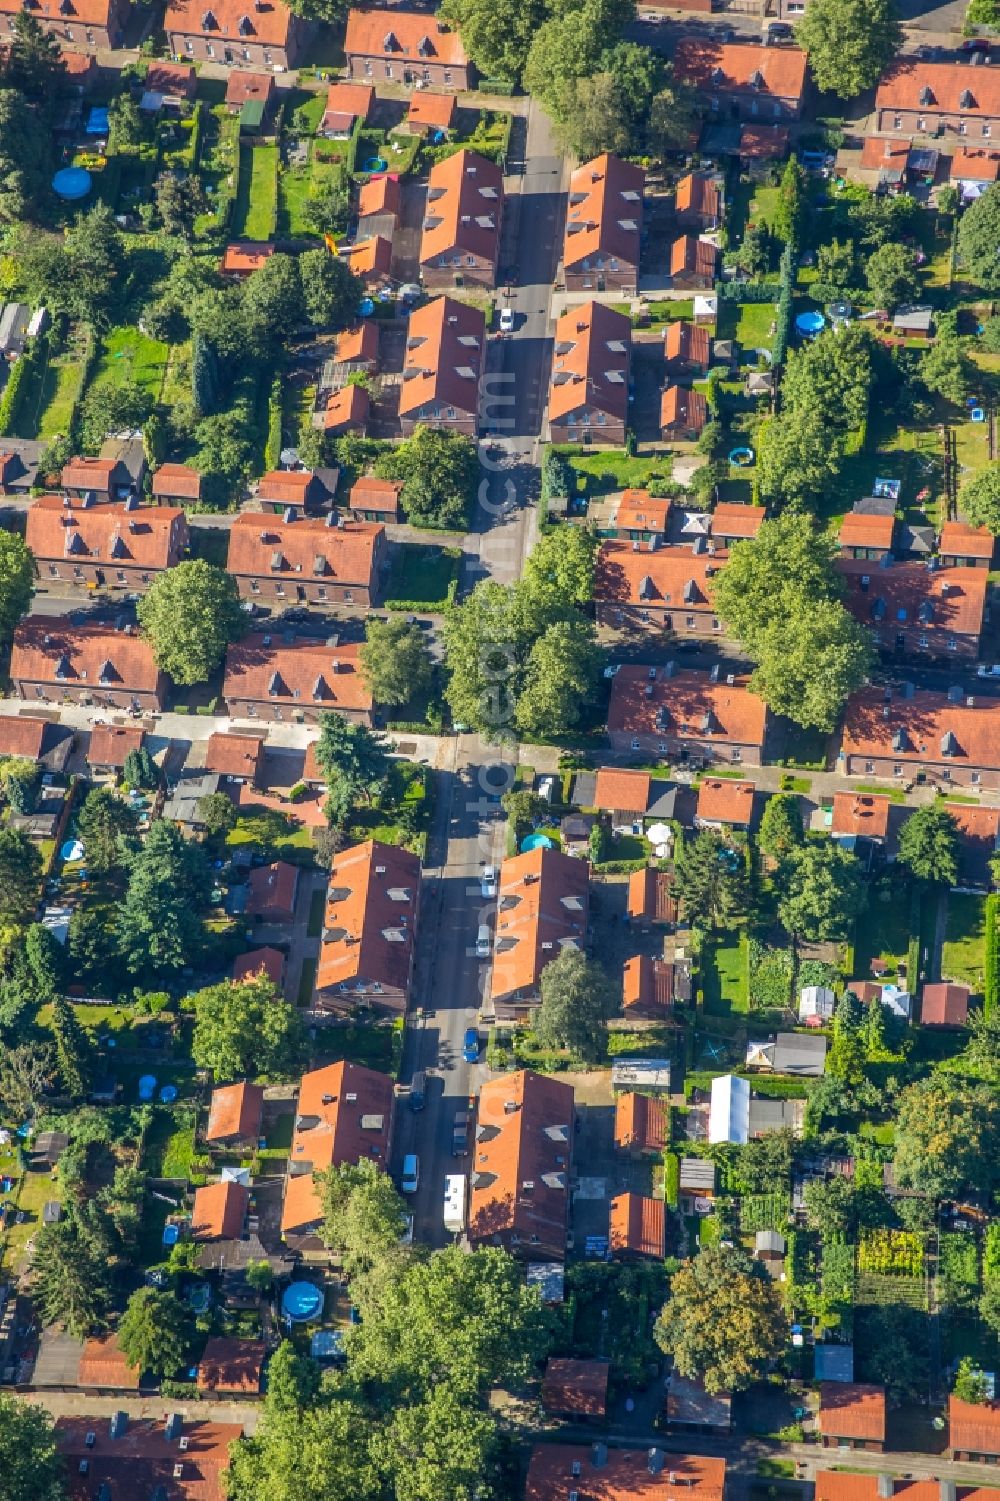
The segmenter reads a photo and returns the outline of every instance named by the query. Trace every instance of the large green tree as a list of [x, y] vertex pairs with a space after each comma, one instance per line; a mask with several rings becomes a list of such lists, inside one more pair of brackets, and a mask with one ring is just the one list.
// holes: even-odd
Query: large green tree
[[997, 1156], [1000, 1145], [1000, 1102], [992, 1086], [973, 1085], [949, 1075], [936, 1074], [907, 1088], [900, 1097], [895, 1130], [895, 1175], [900, 1185], [939, 1199], [971, 1192], [989, 1192], [997, 1181]]
[[535, 30], [524, 69], [524, 85], [527, 92], [536, 97], [557, 123], [565, 121], [573, 107], [577, 81], [600, 73], [602, 55], [617, 42], [625, 26], [635, 15], [635, 0], [561, 0], [553, 8], [549, 17]]
[[403, 1234], [406, 1208], [392, 1180], [380, 1165], [363, 1158], [358, 1164], [340, 1164], [319, 1176], [323, 1215], [322, 1239], [349, 1277], [371, 1270], [374, 1265], [401, 1253], [400, 1239]]
[[391, 615], [385, 622], [374, 616], [369, 617], [365, 629], [366, 639], [359, 652], [361, 674], [375, 702], [389, 706], [396, 706], [419, 700], [429, 691], [433, 677], [433, 664], [423, 632], [417, 624], [410, 624], [401, 615]]
[[253, 1436], [233, 1446], [230, 1469], [226, 1478], [229, 1501], [258, 1501], [265, 1495], [272, 1501], [379, 1501], [383, 1493], [369, 1450], [372, 1423], [360, 1405], [336, 1393], [309, 1405], [273, 1401], [270, 1392], [264, 1402], [262, 1416]]
[[813, 942], [839, 940], [847, 937], [864, 899], [863, 872], [858, 858], [831, 840], [806, 844], [790, 853], [781, 867], [778, 910], [781, 921], [788, 932], [798, 938]]
[[106, 327], [115, 313], [119, 313], [128, 293], [129, 281], [129, 260], [122, 235], [107, 204], [99, 202], [86, 213], [79, 215], [65, 234], [64, 249], [67, 266], [67, 285], [73, 309], [79, 317], [99, 328]]
[[780, 1294], [764, 1267], [741, 1249], [720, 1247], [704, 1249], [672, 1276], [670, 1297], [656, 1322], [655, 1337], [660, 1347], [672, 1355], [675, 1368], [685, 1378], [702, 1380], [708, 1392], [741, 1391], [762, 1376], [784, 1351], [788, 1336], [788, 1321]]
[[764, 808], [758, 832], [758, 847], [767, 855], [774, 859], [781, 859], [802, 843], [804, 836], [801, 806], [798, 795], [794, 793], [776, 793], [769, 798]]
[[54, 1083], [56, 1072], [54, 1050], [50, 1045], [36, 1041], [27, 1041], [16, 1046], [0, 1048], [0, 1105], [7, 1120], [27, 1121], [33, 1117], [44, 1096]]
[[958, 250], [965, 268], [987, 293], [1000, 291], [1000, 256], [997, 248], [1000, 243], [1000, 184], [994, 183], [964, 211], [959, 221], [958, 232]]
[[307, 251], [298, 259], [304, 309], [307, 317], [316, 326], [336, 331], [345, 327], [355, 319], [359, 304], [364, 295], [363, 283], [350, 271], [348, 265], [324, 249]]
[[519, 729], [533, 735], [560, 735], [577, 726], [588, 701], [595, 691], [601, 658], [593, 625], [581, 616], [552, 623], [534, 643], [528, 654], [515, 715], [515, 723]]
[[22, 830], [3, 825], [0, 829], [0, 923], [21, 925], [29, 920], [39, 902], [42, 867], [41, 855], [27, 834]]
[[316, 759], [327, 780], [328, 792], [326, 812], [329, 823], [342, 828], [347, 822], [354, 807], [360, 802], [370, 805], [383, 795], [390, 771], [389, 746], [385, 738], [363, 725], [348, 721], [338, 714], [327, 712], [320, 716], [320, 736], [315, 748]]
[[608, 1019], [614, 1009], [615, 995], [607, 975], [600, 963], [587, 957], [581, 949], [567, 945], [542, 970], [540, 988], [541, 1002], [534, 1019], [533, 1029], [543, 1047], [561, 1047], [589, 1062], [598, 1062], [605, 1052]]
[[7, 226], [19, 224], [37, 214], [39, 201], [44, 190], [46, 169], [49, 161], [49, 141], [34, 108], [19, 90], [11, 87], [0, 87], [0, 223]]
[[110, 1270], [105, 1259], [95, 1252], [81, 1233], [74, 1216], [67, 1216], [60, 1223], [42, 1226], [35, 1237], [32, 1250], [32, 1297], [45, 1325], [60, 1323], [73, 1338], [84, 1339], [105, 1327], [109, 1298]]
[[288, 1075], [293, 1072], [299, 1060], [301, 1045], [301, 1024], [297, 1009], [284, 1000], [270, 979], [262, 976], [238, 983], [225, 981], [199, 991], [192, 999], [196, 1019], [192, 1045], [192, 1056], [200, 1067], [211, 1069], [218, 1081], [250, 1076]]
[[78, 1100], [86, 1094], [93, 1080], [96, 1063], [96, 1051], [92, 1038], [79, 1021], [69, 1001], [64, 996], [57, 996], [54, 1001], [51, 1027], [55, 1045], [56, 1063], [62, 1086], [65, 1093]]
[[68, 1493], [64, 1483], [65, 1472], [62, 1458], [58, 1450], [52, 1419], [45, 1409], [12, 1394], [0, 1394], [0, 1472], [3, 1476], [4, 1501], [67, 1501]]
[[478, 458], [472, 440], [461, 434], [419, 426], [412, 435], [378, 460], [376, 471], [380, 477], [403, 481], [402, 500], [408, 521], [418, 527], [461, 530], [466, 527], [479, 476]]
[[159, 667], [178, 683], [186, 685], [206, 681], [220, 664], [228, 646], [245, 633], [248, 623], [246, 613], [242, 610], [236, 580], [226, 571], [200, 559], [183, 562], [157, 575], [150, 588], [137, 607], [139, 621], [152, 646]]
[[373, 1453], [382, 1470], [392, 1477], [392, 1493], [396, 1501], [441, 1501], [444, 1496], [458, 1501], [483, 1495], [490, 1456], [497, 1441], [496, 1421], [487, 1412], [464, 1404], [449, 1385], [435, 1385], [420, 1404], [398, 1407], [387, 1425], [376, 1428], [373, 1438]]
[[548, 7], [544, 0], [530, 0], [523, 4], [518, 0], [444, 0], [439, 13], [442, 19], [459, 30], [466, 53], [484, 78], [506, 80], [514, 84], [519, 83], [535, 32], [546, 18]]
[[912, 301], [919, 289], [914, 253], [908, 246], [888, 241], [875, 250], [868, 258], [865, 265], [865, 277], [874, 300], [879, 307], [892, 311], [901, 304]]
[[187, 1307], [174, 1293], [147, 1286], [137, 1289], [130, 1298], [121, 1319], [117, 1333], [118, 1343], [127, 1360], [141, 1372], [150, 1372], [159, 1377], [171, 1377], [183, 1364], [193, 1332], [193, 1322]]
[[7, 645], [13, 637], [15, 626], [29, 608], [34, 584], [34, 560], [23, 539], [16, 533], [6, 530], [0, 533], [0, 645]]
[[981, 468], [962, 488], [959, 494], [959, 507], [970, 524], [985, 527], [996, 536], [1000, 534], [1000, 461], [995, 461]]
[[78, 830], [84, 849], [88, 871], [95, 875], [105, 874], [124, 865], [132, 852], [138, 827], [137, 818], [132, 808], [113, 788], [95, 787], [87, 794], [79, 813]]
[[27, 98], [51, 109], [55, 97], [65, 82], [66, 71], [61, 50], [56, 36], [43, 28], [38, 18], [30, 10], [15, 13], [6, 66], [6, 81], [12, 86], [22, 91]]
[[157, 981], [162, 971], [177, 971], [199, 960], [206, 932], [198, 909], [206, 904], [210, 888], [206, 859], [200, 847], [188, 842], [172, 822], [155, 821], [132, 865], [126, 895], [117, 912], [117, 944], [123, 962], [134, 975]]
[[609, 151], [633, 155], [643, 152], [659, 155], [678, 148], [690, 133], [693, 119], [692, 97], [687, 89], [673, 80], [669, 64], [654, 50], [634, 42], [620, 41], [602, 53], [594, 72], [578, 77], [565, 86], [559, 135], [567, 149], [584, 160]]
[[815, 0], [811, 0], [806, 13], [796, 28], [796, 40], [809, 56], [809, 66], [818, 87], [849, 101], [874, 85], [891, 60], [902, 49], [903, 35], [893, 0]]
[[898, 861], [920, 880], [949, 887], [955, 884], [958, 876], [960, 849], [959, 831], [955, 818], [943, 807], [936, 804], [927, 804], [917, 808], [907, 817], [899, 836]]
[[741, 855], [724, 841], [718, 830], [706, 829], [686, 841], [678, 851], [675, 862], [675, 889], [684, 914], [694, 926], [710, 929], [733, 917], [745, 908], [747, 896], [745, 867]]

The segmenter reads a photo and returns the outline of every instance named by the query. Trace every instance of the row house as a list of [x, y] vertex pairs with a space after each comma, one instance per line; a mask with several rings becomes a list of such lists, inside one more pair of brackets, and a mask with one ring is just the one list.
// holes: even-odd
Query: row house
[[163, 21], [170, 51], [176, 56], [195, 61], [222, 63], [228, 67], [257, 69], [266, 68], [277, 73], [296, 67], [315, 29], [295, 14], [283, 0], [168, 0]]
[[158, 669], [151, 646], [134, 629], [120, 630], [105, 624], [70, 624], [66, 618], [33, 615], [21, 621], [15, 631], [9, 676], [20, 699], [35, 702], [71, 703], [123, 709], [134, 712], [163, 710], [167, 689], [167, 677]]
[[902, 780], [928, 781], [978, 789], [1000, 789], [1000, 700], [915, 689], [905, 683], [900, 690], [865, 689], [851, 697], [845, 710], [838, 767], [847, 775]]
[[763, 700], [749, 690], [746, 679], [732, 676], [722, 679], [717, 673], [698, 670], [677, 670], [673, 662], [657, 668], [623, 664], [613, 681], [608, 720], [609, 739], [617, 751], [665, 757], [684, 763], [761, 766], [769, 714]]
[[[76, 1501], [87, 1498], [136, 1497], [155, 1494], [157, 1488], [177, 1501], [194, 1501], [224, 1495], [232, 1448], [243, 1436], [243, 1425], [238, 1420], [226, 1423], [182, 1420], [175, 1412], [166, 1420], [130, 1417], [116, 1411], [112, 1416], [90, 1412], [83, 1416], [62, 1417], [55, 1423], [55, 1441], [70, 1480], [69, 1492]], [[141, 1372], [136, 1371], [131, 1390], [138, 1389]], [[88, 1341], [84, 1353], [100, 1341]]]
[[992, 566], [996, 545], [996, 538], [986, 527], [976, 527], [960, 521], [947, 521], [942, 527], [938, 544], [938, 558], [941, 566], [948, 568], [960, 567], [981, 569], [988, 572]]
[[882, 76], [876, 91], [876, 127], [878, 131], [910, 137], [918, 134], [939, 137], [949, 134], [966, 139], [974, 146], [1000, 137], [1000, 79], [993, 68], [968, 62], [933, 62], [913, 56], [899, 56]]
[[450, 29], [432, 13], [394, 9], [390, 11], [355, 9], [349, 10], [344, 47], [349, 78], [362, 80], [381, 79], [417, 86], [433, 85], [461, 92], [470, 88], [472, 69], [458, 32]]
[[645, 177], [643, 169], [607, 153], [578, 167], [571, 176], [563, 252], [563, 277], [566, 291], [615, 290], [634, 296], [638, 286]]
[[708, 240], [685, 234], [672, 243], [670, 258], [670, 274], [673, 288], [695, 290], [706, 290], [713, 287], [716, 279], [719, 253], [717, 246]]
[[674, 217], [681, 226], [702, 231], [715, 231], [722, 222], [723, 201], [722, 187], [718, 178], [704, 173], [688, 173], [678, 182], [675, 192]]
[[476, 1132], [475, 1169], [470, 1175], [468, 1235], [472, 1247], [499, 1246], [533, 1261], [563, 1261], [566, 1254], [575, 1131], [575, 1098], [572, 1086], [555, 1078], [523, 1070], [484, 1083], [480, 1091]]
[[40, 592], [52, 586], [59, 592], [67, 583], [73, 587], [142, 593], [159, 573], [181, 562], [189, 545], [188, 523], [182, 509], [162, 505], [141, 507], [135, 497], [122, 502], [89, 503], [66, 495], [43, 495], [31, 504], [26, 521], [26, 543], [34, 557]]
[[400, 847], [371, 841], [340, 852], [333, 861], [325, 905], [322, 935], [316, 979], [316, 1004], [325, 1011], [348, 1012], [362, 1006], [401, 1016], [408, 1008], [420, 894], [421, 865], [418, 856]]
[[[543, 1443], [533, 1449], [529, 1463], [524, 1501], [570, 1501], [599, 1496], [602, 1501], [673, 1501], [681, 1496], [686, 1501], [722, 1501], [725, 1494], [726, 1459], [666, 1451], [657, 1447], [636, 1449], [610, 1448], [603, 1442], [588, 1444]], [[714, 1400], [702, 1391], [698, 1411], [703, 1415]]]
[[373, 699], [359, 671], [359, 643], [340, 643], [336, 637], [329, 641], [254, 633], [231, 645], [227, 651], [223, 691], [230, 717], [316, 724], [324, 712], [333, 711], [354, 722], [370, 725], [373, 719]]
[[553, 443], [576, 442], [623, 446], [628, 422], [628, 396], [631, 353], [631, 324], [629, 318], [604, 304], [591, 302], [566, 310], [556, 324], [549, 402], [550, 439]]
[[846, 585], [845, 604], [858, 621], [868, 626], [880, 651], [937, 657], [959, 656], [972, 660], [978, 657], [986, 606], [988, 573], [982, 569], [962, 567], [934, 570], [921, 561], [882, 564], [873, 568], [865, 562], [840, 558], [836, 566]]
[[57, 40], [61, 48], [92, 54], [122, 47], [126, 28], [132, 13], [131, 0], [0, 0], [0, 13], [5, 19], [0, 25], [9, 34], [14, 32], [16, 15], [26, 11], [37, 21], [46, 35]]
[[500, 872], [496, 935], [491, 978], [491, 992], [497, 1020], [515, 1020], [538, 1004], [540, 976], [546, 965], [566, 947], [584, 950], [587, 939], [590, 870], [587, 862], [554, 849], [541, 848], [504, 859]]
[[664, 334], [664, 360], [667, 373], [672, 379], [699, 378], [706, 375], [710, 364], [711, 340], [708, 327], [684, 320], [675, 320], [668, 324]]
[[806, 54], [797, 48], [784, 47], [776, 48], [743, 42], [721, 42], [705, 37], [683, 37], [675, 50], [674, 71], [678, 79], [696, 89], [705, 100], [712, 115], [719, 119], [774, 121], [796, 120], [801, 116], [806, 84]]
[[421, 280], [430, 288], [472, 285], [492, 288], [496, 282], [503, 204], [503, 173], [495, 163], [473, 151], [461, 150], [433, 166], [429, 175], [419, 258]]
[[442, 296], [410, 313], [399, 403], [402, 436], [409, 436], [418, 424], [475, 437], [478, 431], [480, 382], [484, 363], [485, 317], [479, 308]]
[[390, 563], [385, 528], [377, 523], [353, 521], [341, 523], [336, 512], [322, 519], [299, 519], [284, 521], [245, 512], [236, 518], [229, 532], [227, 571], [236, 579], [241, 597], [280, 610], [292, 605], [306, 605], [319, 610], [345, 605], [367, 610], [379, 603]]
[[644, 547], [637, 542], [609, 541], [602, 544], [598, 554], [594, 588], [598, 620], [609, 627], [673, 632], [678, 635], [706, 638], [721, 636], [723, 627], [712, 602], [712, 580], [721, 567], [721, 555], [694, 551], [690, 546]]

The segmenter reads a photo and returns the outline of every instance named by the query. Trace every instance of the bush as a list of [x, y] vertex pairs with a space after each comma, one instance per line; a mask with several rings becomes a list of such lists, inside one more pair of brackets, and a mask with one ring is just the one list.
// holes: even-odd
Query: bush
[[858, 1270], [863, 1273], [897, 1277], [921, 1277], [924, 1269], [924, 1247], [922, 1237], [913, 1232], [881, 1229], [863, 1231], [858, 1248]]
[[300, 781], [292, 786], [289, 790], [288, 797], [290, 802], [295, 803], [301, 800], [308, 794], [309, 788], [307, 783]]
[[985, 905], [984, 1003], [984, 1009], [988, 1017], [995, 1012], [1000, 994], [1000, 934], [998, 934], [998, 920], [1000, 920], [1000, 897], [995, 892], [987, 897]]
[[1000, 1281], [1000, 1221], [994, 1221], [988, 1226], [984, 1242], [983, 1265], [983, 1282]]
[[793, 955], [790, 950], [769, 948], [756, 939], [750, 939], [748, 944], [749, 960], [749, 991], [751, 1008], [772, 1009], [782, 1009], [787, 1007], [790, 999], [794, 967]]
[[680, 1159], [677, 1154], [672, 1152], [667, 1152], [664, 1156], [664, 1195], [665, 1203], [670, 1207], [677, 1207], [679, 1196]]

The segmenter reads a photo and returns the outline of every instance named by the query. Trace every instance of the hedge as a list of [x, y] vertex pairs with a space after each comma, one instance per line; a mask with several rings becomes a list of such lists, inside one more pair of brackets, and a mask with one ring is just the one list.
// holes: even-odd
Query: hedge
[[268, 410], [268, 426], [265, 453], [265, 463], [269, 471], [277, 469], [279, 464], [282, 445], [282, 379], [280, 373], [275, 373], [270, 386]]
[[1000, 998], [1000, 935], [998, 935], [998, 921], [1000, 921], [1000, 895], [993, 893], [987, 897], [985, 905], [985, 921], [986, 927], [984, 965], [984, 1010], [987, 1016], [993, 1015]]
[[770, 284], [730, 281], [716, 283], [716, 292], [720, 300], [740, 304], [756, 304], [773, 303], [781, 284]]
[[33, 339], [26, 350], [14, 365], [0, 401], [0, 432], [7, 435], [17, 416], [20, 403], [25, 390], [36, 370], [44, 367], [48, 344], [46, 334], [42, 333]]
[[669, 1207], [676, 1208], [679, 1198], [680, 1159], [676, 1153], [667, 1151], [664, 1155], [664, 1194], [665, 1202]]

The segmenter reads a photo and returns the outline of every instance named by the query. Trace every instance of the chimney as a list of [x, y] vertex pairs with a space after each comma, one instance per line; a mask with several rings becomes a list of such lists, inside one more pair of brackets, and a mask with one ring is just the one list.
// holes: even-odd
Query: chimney
[[601, 1468], [606, 1464], [608, 1455], [608, 1448], [606, 1444], [602, 1442], [595, 1442], [592, 1446], [592, 1465], [597, 1469]]
[[894, 1494], [894, 1478], [890, 1475], [880, 1473], [878, 1477], [877, 1486], [877, 1493], [880, 1498], [886, 1498], [886, 1501], [890, 1501]]

